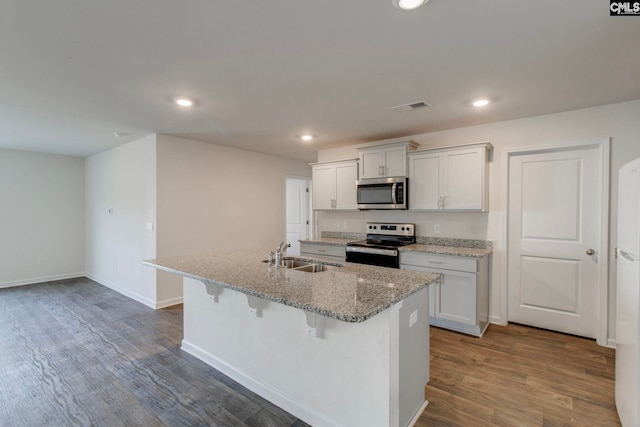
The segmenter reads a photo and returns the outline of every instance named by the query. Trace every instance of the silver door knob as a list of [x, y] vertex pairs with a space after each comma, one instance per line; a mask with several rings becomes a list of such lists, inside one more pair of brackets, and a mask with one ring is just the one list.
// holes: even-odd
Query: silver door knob
[[588, 249], [586, 252], [587, 255], [593, 255], [595, 254], [595, 250], [591, 249]]

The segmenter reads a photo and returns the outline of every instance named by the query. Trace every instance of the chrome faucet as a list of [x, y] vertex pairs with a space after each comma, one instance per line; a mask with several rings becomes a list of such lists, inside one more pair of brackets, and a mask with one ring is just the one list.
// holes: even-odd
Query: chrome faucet
[[275, 263], [276, 267], [277, 267], [281, 266], [282, 262], [282, 258], [284, 254], [288, 247], [290, 247], [290, 244], [285, 244], [284, 240], [278, 247], [275, 252]]

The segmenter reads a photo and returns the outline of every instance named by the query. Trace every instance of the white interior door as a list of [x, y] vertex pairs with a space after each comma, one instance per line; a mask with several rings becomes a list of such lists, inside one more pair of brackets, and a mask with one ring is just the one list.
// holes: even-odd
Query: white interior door
[[286, 242], [292, 246], [287, 251], [287, 255], [298, 256], [300, 253], [300, 247], [299, 240], [307, 239], [309, 234], [309, 194], [308, 190], [311, 184], [310, 180], [286, 178]]
[[606, 262], [606, 254], [598, 253], [601, 243], [601, 206], [609, 201], [602, 201], [602, 164], [599, 147], [585, 146], [553, 151], [514, 155], [509, 160], [508, 270], [508, 317], [509, 321], [592, 338], [598, 334], [598, 303], [600, 264]]

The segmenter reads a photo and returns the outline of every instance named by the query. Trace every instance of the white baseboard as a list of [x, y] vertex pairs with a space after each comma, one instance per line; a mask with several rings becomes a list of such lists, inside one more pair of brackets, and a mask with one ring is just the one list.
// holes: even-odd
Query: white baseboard
[[184, 340], [183, 339], [181, 349], [208, 364], [239, 383], [243, 386], [254, 392], [288, 412], [307, 423], [317, 427], [343, 427], [338, 423], [331, 419], [325, 414], [321, 413], [272, 387], [257, 380], [238, 370], [224, 361], [210, 354], [204, 350]]
[[501, 316], [491, 315], [489, 317], [489, 323], [497, 324], [503, 326], [505, 326], [509, 323], [505, 320], [503, 320]]
[[407, 427], [414, 427], [414, 426], [428, 405], [430, 401], [426, 400], [416, 413], [410, 422]]
[[171, 306], [184, 303], [183, 302], [183, 297], [176, 297], [178, 298], [169, 299], [162, 301], [160, 301], [155, 303], [155, 307], [156, 309], [160, 309]]
[[617, 344], [615, 339], [609, 338], [605, 347], [606, 347], [610, 348], [615, 349]]
[[106, 287], [145, 305], [153, 309], [156, 309], [156, 302], [152, 300], [141, 295], [131, 291], [117, 284], [101, 278], [90, 273], [86, 273], [86, 277], [87, 277]]
[[58, 274], [60, 275], [43, 276], [34, 278], [17, 280], [13, 281], [3, 282], [0, 283], [0, 288], [6, 288], [18, 286], [28, 285], [60, 280], [76, 278], [85, 277], [87, 273], [83, 272], [74, 272], [76, 273]]

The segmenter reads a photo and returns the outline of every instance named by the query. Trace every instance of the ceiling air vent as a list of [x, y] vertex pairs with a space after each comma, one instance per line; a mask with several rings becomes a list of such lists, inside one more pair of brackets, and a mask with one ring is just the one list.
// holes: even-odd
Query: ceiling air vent
[[394, 110], [400, 112], [410, 111], [413, 110], [426, 107], [431, 107], [431, 104], [424, 100], [420, 100], [422, 101], [418, 101], [406, 104], [395, 106], [391, 108]]

